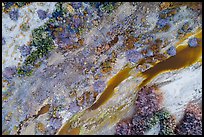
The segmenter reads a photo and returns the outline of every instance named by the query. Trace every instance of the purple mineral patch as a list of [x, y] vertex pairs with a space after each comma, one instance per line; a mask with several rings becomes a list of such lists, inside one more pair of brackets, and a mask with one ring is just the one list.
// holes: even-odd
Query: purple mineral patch
[[116, 133], [114, 134], [119, 135], [131, 135], [132, 129], [132, 125], [130, 120], [124, 120], [122, 121], [121, 121], [117, 124], [116, 129]]
[[69, 108], [70, 112], [75, 113], [79, 111], [80, 109], [81, 108], [77, 105], [76, 100], [75, 102], [71, 102], [69, 106]]
[[47, 12], [43, 10], [39, 9], [37, 12], [38, 16], [41, 20], [44, 20], [47, 16]]
[[62, 120], [58, 118], [51, 118], [50, 121], [50, 125], [55, 129], [59, 129], [60, 128], [62, 124]]
[[3, 72], [3, 76], [6, 78], [10, 78], [14, 75], [15, 75], [17, 71], [16, 68], [17, 67], [6, 67]]

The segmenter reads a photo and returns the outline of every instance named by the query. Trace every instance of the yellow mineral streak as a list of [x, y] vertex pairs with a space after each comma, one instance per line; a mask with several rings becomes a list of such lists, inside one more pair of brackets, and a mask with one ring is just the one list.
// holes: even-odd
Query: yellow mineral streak
[[130, 76], [130, 74], [129, 73], [132, 68], [128, 67], [126, 67], [126, 68], [122, 70], [112, 78], [110, 80], [108, 83], [107, 87], [96, 102], [88, 109], [90, 110], [94, 110], [96, 109], [105, 103], [113, 96], [115, 87], [116, 87], [124, 80]]
[[[92, 110], [96, 110], [99, 107], [104, 104], [114, 95], [115, 91], [114, 89], [124, 80], [130, 76], [129, 72], [130, 72], [132, 68], [128, 66], [126, 66], [123, 70], [119, 71], [114, 77], [110, 79], [106, 88], [97, 101], [90, 107], [77, 115], [74, 115], [76, 116], [70, 119], [72, 120], [70, 120], [61, 128], [57, 134], [62, 135], [68, 134], [72, 134], [79, 133], [80, 128], [71, 128], [71, 123], [79, 118], [79, 116], [82, 121], [85, 120], [87, 120], [87, 117], [90, 117], [92, 115], [96, 115], [98, 112]], [[106, 114], [102, 114], [100, 115], [104, 115]]]
[[[114, 95], [115, 91], [114, 89], [123, 81], [128, 78], [131, 74], [129, 73], [133, 68], [138, 66], [131, 67], [127, 66], [125, 68], [118, 73], [112, 78], [110, 80], [108, 83], [106, 88], [99, 98], [92, 106], [85, 110], [76, 114], [61, 127], [57, 134], [60, 135], [77, 135], [80, 133], [90, 133], [94, 132], [92, 130], [88, 131], [82, 131], [87, 129], [85, 129], [81, 127], [85, 121], [85, 123], [90, 123], [98, 121], [97, 123], [97, 127], [95, 127], [95, 130], [97, 130], [101, 127], [106, 125], [107, 124], [113, 124], [119, 120], [118, 117], [119, 113], [116, 113], [120, 111], [120, 115], [123, 114], [128, 111], [127, 109], [128, 107], [122, 111], [121, 110], [124, 106], [124, 105], [118, 108], [118, 111], [111, 115], [111, 117], [108, 117], [109, 113], [112, 113], [112, 111], [110, 112], [109, 111], [105, 112], [100, 112], [97, 108], [101, 107], [103, 105]], [[159, 74], [164, 72], [169, 71], [180, 69], [191, 65], [196, 62], [203, 59], [201, 58], [202, 52], [202, 42], [199, 42], [199, 46], [194, 48], [190, 48], [187, 44], [185, 45], [183, 44], [186, 39], [193, 36], [202, 39], [202, 31], [203, 30], [199, 29], [196, 34], [189, 34], [178, 42], [176, 48], [177, 46], [177, 55], [169, 58], [164, 61], [158, 63], [151, 68], [140, 74], [138, 75], [145, 77], [145, 78], [138, 87], [141, 87], [145, 85], [152, 79]], [[103, 119], [104, 120], [100, 121], [102, 117]], [[74, 123], [75, 126], [73, 126]]]
[[[155, 77], [161, 73], [177, 70], [188, 67], [197, 62], [199, 62], [200, 58], [202, 55], [202, 41], [200, 40], [199, 42], [199, 46], [193, 48], [188, 46], [187, 42], [186, 44], [185, 42], [185, 46], [183, 46], [184, 44], [180, 42], [177, 43], [183, 45], [181, 46], [177, 45], [177, 55], [175, 56], [173, 56], [163, 61], [156, 64], [156, 65], [151, 68], [140, 74], [138, 75], [141, 75], [145, 78], [139, 86], [139, 88], [143, 87]], [[203, 39], [202, 38], [202, 30], [200, 29], [198, 29], [194, 36], [195, 37], [199, 39]], [[191, 37], [193, 35], [188, 35], [186, 36]], [[185, 39], [180, 40], [183, 42]], [[188, 37], [184, 37], [186, 38]]]

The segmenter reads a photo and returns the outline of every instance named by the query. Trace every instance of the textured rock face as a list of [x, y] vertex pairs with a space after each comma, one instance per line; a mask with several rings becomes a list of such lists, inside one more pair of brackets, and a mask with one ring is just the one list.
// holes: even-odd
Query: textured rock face
[[172, 134], [191, 135], [200, 135], [202, 131], [202, 106], [196, 106], [202, 102], [202, 34], [202, 7], [200, 3], [154, 2], [83, 2], [3, 2], [2, 27], [2, 116], [2, 134], [33, 134], [37, 135], [70, 134], [96, 134], [139, 135], [147, 134], [166, 135]]
[[190, 103], [187, 107], [185, 111], [183, 119], [182, 119], [180, 124], [177, 126], [176, 133], [180, 135], [202, 135], [202, 114], [201, 110], [198, 105]]

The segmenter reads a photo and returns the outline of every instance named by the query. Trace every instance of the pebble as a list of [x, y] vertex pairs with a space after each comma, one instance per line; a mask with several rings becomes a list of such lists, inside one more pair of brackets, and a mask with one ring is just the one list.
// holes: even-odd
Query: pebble
[[6, 38], [2, 37], [2, 45], [5, 45], [6, 43], [5, 39]]
[[172, 46], [167, 50], [167, 54], [169, 54], [171, 56], [175, 56], [176, 54], [176, 48], [173, 46]]
[[190, 38], [188, 42], [189, 47], [194, 47], [198, 46], [197, 38]]
[[168, 24], [168, 20], [164, 19], [160, 19], [157, 23], [158, 27], [161, 28], [162, 28]]
[[148, 49], [146, 55], [148, 57], [155, 55], [154, 54], [152, 50]]

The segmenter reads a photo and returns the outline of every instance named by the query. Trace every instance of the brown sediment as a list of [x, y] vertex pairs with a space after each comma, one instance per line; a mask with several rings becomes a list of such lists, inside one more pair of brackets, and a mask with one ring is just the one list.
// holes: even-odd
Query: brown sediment
[[[202, 55], [202, 43], [203, 42], [199, 41], [199, 46], [193, 48], [188, 46], [187, 44], [184, 46], [178, 46], [177, 49], [177, 55], [175, 56], [173, 56], [163, 61], [158, 63], [153, 67], [149, 69], [142, 73], [141, 74], [142, 76], [146, 78], [146, 79], [142, 81], [142, 82], [139, 86], [139, 88], [143, 87], [145, 85], [156, 76], [161, 73], [170, 71], [175, 70], [176, 70], [187, 67], [195, 63], [199, 60], [201, 55]], [[202, 38], [202, 30], [198, 30], [195, 36], [195, 37], [200, 38]], [[180, 40], [183, 42], [184, 40], [185, 39]], [[179, 44], [182, 42], [178, 42]]]
[[82, 117], [86, 111], [86, 110], [83, 111], [78, 113], [72, 116], [72, 118], [71, 118], [60, 128], [56, 134], [57, 135], [79, 135], [81, 128], [82, 127], [72, 127], [71, 124], [75, 121], [77, 120], [78, 121], [80, 117]]
[[171, 3], [169, 2], [162, 2], [160, 5], [160, 10], [163, 10], [170, 7], [171, 5]]
[[194, 9], [201, 9], [202, 11], [202, 2], [162, 2], [162, 4], [160, 6], [160, 10], [168, 9], [175, 8], [183, 6], [187, 6]]
[[67, 122], [63, 127], [59, 130], [58, 135], [67, 135], [68, 131], [68, 130], [70, 127], [70, 123]]
[[125, 44], [127, 49], [130, 50], [128, 49], [133, 49], [134, 47], [134, 43], [138, 41], [138, 39], [131, 36], [126, 40]]
[[82, 106], [84, 102], [84, 96], [83, 95], [79, 97], [77, 97], [76, 101], [77, 99], [77, 102], [78, 106]]
[[96, 49], [96, 53], [99, 55], [102, 53], [107, 51], [112, 47], [118, 42], [118, 36], [115, 36], [113, 40], [108, 43], [103, 44], [97, 47]]
[[79, 135], [80, 131], [80, 128], [75, 128], [71, 129], [68, 133], [68, 135]]
[[60, 131], [59, 131], [58, 135], [79, 135], [80, 131], [80, 128], [74, 128], [70, 129], [71, 125], [72, 124], [68, 123], [67, 124], [66, 123]]
[[37, 117], [40, 115], [44, 114], [48, 112], [50, 107], [50, 104], [47, 104], [41, 108], [38, 112], [36, 116]]
[[2, 132], [2, 135], [10, 135], [10, 131], [6, 130]]
[[110, 80], [108, 83], [107, 87], [106, 88], [103, 93], [102, 93], [100, 97], [89, 109], [90, 110], [94, 110], [101, 106], [102, 105], [109, 99], [110, 99], [114, 92], [114, 88], [119, 85], [122, 81], [129, 77], [130, 75], [129, 73], [132, 68], [128, 67], [127, 67], [122, 70], [112, 78]]
[[110, 45], [113, 45], [118, 42], [118, 36], [116, 36], [110, 43]]
[[79, 135], [80, 131], [80, 128], [75, 128], [68, 130], [68, 128], [65, 128], [63, 129], [67, 129], [67, 131], [65, 130], [61, 130], [64, 132], [60, 132], [59, 135]]
[[40, 124], [39, 122], [37, 126], [38, 128], [41, 132], [45, 132], [45, 125], [44, 124], [40, 122]]
[[202, 2], [173, 2], [175, 3], [172, 2], [173, 7], [187, 6], [193, 9], [200, 10], [202, 10]]
[[84, 39], [79, 39], [78, 42], [81, 46], [83, 45], [84, 41]]
[[111, 71], [112, 69], [112, 64], [110, 59], [106, 59], [105, 61], [101, 63], [101, 73], [105, 74], [106, 73]]
[[136, 67], [137, 68], [145, 68], [145, 64], [149, 64], [149, 65], [153, 66], [159, 62], [160, 62], [166, 59], [168, 57], [164, 54], [157, 53], [157, 54], [152, 57], [153, 56], [150, 57], [142, 58], [138, 63]]

